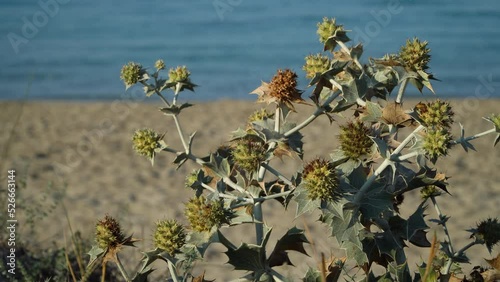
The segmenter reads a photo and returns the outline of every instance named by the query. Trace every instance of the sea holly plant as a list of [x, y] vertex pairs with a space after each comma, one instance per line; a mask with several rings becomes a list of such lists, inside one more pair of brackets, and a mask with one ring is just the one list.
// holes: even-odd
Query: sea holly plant
[[[225, 144], [206, 156], [196, 156], [191, 149], [196, 143], [195, 134], [185, 135], [180, 118], [184, 110], [192, 105], [178, 102], [179, 95], [186, 90], [194, 91], [196, 85], [191, 82], [191, 72], [184, 66], [171, 68], [164, 79], [160, 75], [167, 67], [160, 59], [151, 71], [132, 61], [122, 68], [121, 77], [127, 88], [137, 84], [142, 85], [146, 96], [158, 96], [165, 105], [158, 110], [173, 119], [183, 148], [170, 147], [164, 135], [147, 128], [137, 130], [132, 137], [133, 150], [152, 161], [158, 153], [173, 154], [173, 163], [178, 167], [190, 160], [200, 167], [188, 175], [183, 186], [192, 191], [193, 196], [185, 205], [186, 220], [166, 219], [157, 223], [153, 234], [154, 250], [145, 251], [139, 268], [132, 277], [119, 261], [118, 254], [122, 247], [134, 241], [116, 232], [103, 230], [102, 220], [96, 226], [96, 246], [90, 253], [93, 261], [117, 262], [127, 281], [146, 281], [149, 274], [153, 272], [152, 263], [158, 259], [166, 263], [165, 272], [170, 281], [205, 281], [204, 272], [193, 273], [195, 263], [204, 259], [205, 252], [213, 244], [222, 244], [226, 249], [227, 262], [237, 270], [248, 271], [241, 281], [293, 281], [299, 277], [286, 277], [275, 267], [292, 263], [288, 253], [292, 251], [307, 255], [306, 246], [309, 242], [305, 231], [293, 225], [276, 241], [269, 240], [273, 227], [266, 226], [262, 206], [273, 199], [279, 201], [285, 209], [296, 209], [296, 217], [319, 210], [319, 224], [324, 224], [345, 254], [343, 258], [323, 259], [319, 269], [310, 268], [303, 276], [303, 281], [335, 281], [339, 279], [361, 281], [460, 281], [460, 263], [469, 262], [465, 251], [476, 245], [485, 245], [490, 253], [500, 239], [500, 221], [496, 218], [485, 219], [469, 230], [472, 241], [465, 246], [454, 246], [446, 222], [451, 218], [441, 212], [438, 201], [440, 194], [448, 192], [448, 176], [438, 171], [435, 165], [438, 160], [447, 156], [451, 147], [461, 145], [465, 151], [475, 150], [472, 140], [490, 134], [495, 134], [494, 146], [500, 140], [500, 115], [494, 114], [485, 119], [493, 124], [492, 129], [467, 137], [462, 126], [459, 139], [453, 136], [451, 126], [455, 121], [451, 104], [438, 99], [413, 105], [403, 104], [403, 98], [409, 82], [420, 91], [425, 87], [433, 92], [429, 70], [431, 57], [427, 42], [415, 38], [409, 40], [395, 53], [361, 63], [363, 48], [361, 44], [349, 46], [348, 30], [334, 20], [326, 18], [317, 26], [323, 52], [307, 56], [303, 69], [310, 82], [306, 90], [300, 89], [297, 82], [298, 74], [288, 69], [280, 69], [268, 82], [264, 82], [252, 92], [264, 107], [251, 115]], [[304, 155], [301, 131], [321, 116], [325, 116], [333, 123], [339, 123], [339, 147], [327, 155], [304, 161], [294, 175], [287, 175], [269, 161], [278, 158], [286, 161], [288, 157], [303, 159]], [[255, 227], [256, 241], [232, 242], [227, 235], [234, 225], [249, 224]], [[429, 259], [414, 270], [407, 262], [406, 248], [429, 248]], [[429, 221], [436, 223], [444, 229], [445, 238], [439, 242], [428, 238]], [[303, 121], [294, 121], [298, 102], [312, 105], [311, 115]], [[419, 203], [404, 203], [405, 193], [419, 189], [423, 200]], [[400, 205], [406, 205], [414, 211], [407, 217], [399, 213]], [[354, 275], [345, 267], [350, 263], [360, 270]], [[383, 266], [385, 273], [373, 272], [375, 265]], [[431, 207], [435, 209], [438, 218], [427, 218], [432, 212]]]

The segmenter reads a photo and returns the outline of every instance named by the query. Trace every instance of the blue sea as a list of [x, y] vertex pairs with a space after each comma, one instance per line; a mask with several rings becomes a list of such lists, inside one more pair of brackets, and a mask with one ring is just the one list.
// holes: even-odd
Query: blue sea
[[[417, 37], [429, 41], [432, 57], [429, 70], [440, 80], [433, 83], [436, 93], [442, 96], [467, 96], [500, 97], [500, 0], [467, 1], [463, 0], [365, 0], [361, 1], [225, 0], [196, 0], [182, 1], [160, 0], [107, 0], [101, 1], [79, 0], [4, 0], [0, 3], [1, 33], [0, 48], [0, 99], [57, 100], [116, 100], [126, 91], [119, 77], [121, 67], [131, 60], [152, 68], [157, 59], [162, 58], [169, 67], [186, 64], [192, 73], [192, 81], [199, 85], [195, 93], [186, 94], [185, 99], [197, 100], [230, 99], [254, 99], [248, 93], [260, 85], [261, 81], [269, 81], [278, 68], [291, 68], [303, 77], [302, 67], [305, 56], [323, 50], [316, 34], [316, 24], [324, 17], [334, 17], [347, 29], [352, 30], [349, 35], [353, 42], [365, 42], [365, 50], [362, 61], [396, 52], [407, 38]], [[300, 85], [303, 90], [307, 87], [307, 81], [302, 77]], [[421, 95], [413, 90], [410, 95]]]

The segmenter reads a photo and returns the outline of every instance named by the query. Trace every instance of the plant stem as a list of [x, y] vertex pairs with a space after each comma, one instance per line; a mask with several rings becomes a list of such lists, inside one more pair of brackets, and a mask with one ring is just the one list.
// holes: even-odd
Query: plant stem
[[130, 282], [131, 281], [121, 262], [118, 256], [118, 254], [115, 255], [115, 260], [118, 268], [122, 275], [125, 279], [128, 282]]
[[454, 249], [453, 248], [450, 234], [446, 224], [444, 221], [446, 217], [447, 216], [443, 215], [437, 202], [434, 196], [431, 196], [430, 198], [437, 213], [440, 221], [441, 221], [441, 225], [442, 225], [445, 232], [445, 234], [449, 243], [448, 245], [449, 251], [449, 252], [453, 254], [454, 253]]
[[396, 103], [401, 104], [402, 102], [403, 96], [406, 89], [408, 83], [408, 79], [407, 78], [403, 80], [399, 88], [398, 93], [396, 99]]
[[465, 138], [461, 138], [450, 142], [451, 145], [456, 145], [461, 143], [464, 141], [470, 141], [478, 138], [488, 134], [495, 133], [496, 131], [496, 129], [495, 128], [488, 130]]
[[358, 204], [360, 203], [364, 195], [376, 179], [378, 175], [380, 175], [387, 167], [393, 163], [392, 159], [394, 155], [398, 155], [415, 136], [416, 134], [424, 128], [424, 126], [420, 125], [414, 131], [403, 140], [397, 148], [393, 151], [389, 157], [382, 162], [382, 163], [375, 171], [366, 181], [360, 189], [356, 194], [353, 203]]
[[290, 186], [295, 187], [292, 182], [288, 179], [282, 174], [276, 170], [267, 163], [263, 163], [262, 162], [261, 167], [263, 167], [270, 172], [276, 176], [280, 179], [286, 184]]
[[[475, 245], [479, 243], [476, 241], [472, 241], [461, 249], [456, 253], [452, 256], [456, 257], [461, 256], [466, 250]], [[451, 266], [453, 262], [453, 258], [448, 258], [447, 264], [446, 264], [443, 275], [447, 275], [449, 272], [451, 268]]]
[[413, 151], [409, 153], [404, 155], [398, 156], [393, 156], [392, 155], [391, 160], [400, 162], [408, 159], [419, 155], [421, 153], [418, 151]]
[[177, 128], [178, 132], [180, 138], [186, 153], [189, 153], [189, 148], [185, 140], [182, 128], [179, 122], [177, 115], [173, 115], [173, 118]]
[[169, 261], [168, 260], [168, 265], [169, 271], [171, 275], [171, 277], [174, 282], [178, 282], [177, 272], [176, 272], [175, 268], [171, 262]]
[[277, 198], [286, 196], [290, 194], [293, 190], [289, 190], [289, 191], [278, 193], [262, 197], [256, 198], [254, 198], [254, 201], [257, 202], [263, 202], [267, 200]]
[[325, 112], [325, 107], [328, 105], [336, 98], [342, 93], [339, 89], [338, 91], [330, 96], [321, 106], [316, 109], [314, 113], [301, 123], [288, 131], [283, 135], [287, 137], [307, 126], [319, 116]]
[[262, 202], [256, 202], [254, 205], [253, 211], [254, 221], [258, 221], [255, 224], [256, 235], [256, 239], [257, 245], [261, 245], [263, 241], [263, 234], [264, 236], [263, 227], [263, 219]]

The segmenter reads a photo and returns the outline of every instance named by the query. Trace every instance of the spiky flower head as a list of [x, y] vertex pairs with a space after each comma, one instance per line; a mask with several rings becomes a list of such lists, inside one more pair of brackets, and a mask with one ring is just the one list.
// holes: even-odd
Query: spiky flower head
[[318, 158], [311, 161], [304, 166], [303, 175], [303, 181], [308, 192], [308, 197], [312, 200], [320, 199], [326, 201], [336, 200], [340, 196], [339, 187], [339, 181], [333, 163], [322, 159]]
[[227, 223], [227, 221], [223, 207], [223, 202], [216, 200], [213, 201], [205, 199], [205, 197], [201, 196], [199, 197], [195, 197], [190, 199], [186, 205], [185, 214], [187, 218], [190, 223], [192, 229], [200, 232], [209, 231], [215, 226], [220, 227], [223, 223]]
[[163, 137], [151, 129], [146, 128], [144, 129], [136, 130], [134, 134], [132, 139], [133, 143], [133, 149], [139, 154], [147, 157], [151, 160], [153, 158], [155, 153], [155, 149], [162, 147], [159, 142], [161, 139]]
[[343, 31], [344, 30], [342, 25], [337, 25], [336, 23], [336, 19], [334, 18], [328, 19], [330, 18], [324, 17], [322, 22], [317, 24], [318, 29], [317, 30], [317, 34], [319, 35], [319, 39], [321, 43], [325, 43], [329, 37], [334, 36], [337, 31], [339, 30]]
[[451, 105], [447, 102], [438, 99], [433, 102], [423, 103], [421, 102], [416, 105], [415, 110], [420, 118], [426, 127], [435, 128], [449, 128], [453, 122], [454, 113], [452, 110]]
[[165, 69], [166, 66], [165, 65], [164, 61], [162, 59], [158, 59], [155, 63], [155, 67], [158, 71], [161, 70]]
[[178, 66], [178, 67], [170, 69], [168, 75], [169, 79], [168, 81], [172, 83], [185, 82], [187, 81], [191, 73], [190, 72], [187, 68], [186, 66]]
[[423, 138], [423, 149], [425, 150], [426, 154], [431, 161], [435, 163], [439, 157], [447, 155], [448, 150], [451, 146], [452, 137], [447, 129], [428, 129]]
[[302, 101], [301, 97], [302, 91], [297, 89], [297, 74], [289, 69], [281, 70], [280, 68], [275, 76], [274, 76], [269, 84], [269, 95], [279, 102], [286, 104], [290, 104], [291, 102]]
[[158, 248], [167, 252], [172, 256], [185, 244], [186, 234], [183, 226], [175, 220], [165, 220], [157, 222], [153, 237], [155, 246]]
[[468, 230], [472, 233], [471, 237], [474, 237], [484, 243], [487, 247], [490, 253], [491, 253], [493, 246], [500, 242], [500, 223], [498, 218], [489, 218], [480, 222], [475, 229]]
[[127, 88], [147, 78], [146, 72], [143, 68], [142, 65], [134, 62], [129, 62], [128, 64], [123, 66], [121, 70], [121, 74], [120, 77], [124, 82]]
[[267, 151], [267, 147], [263, 140], [258, 137], [254, 135], [248, 135], [245, 137], [234, 141], [234, 147], [231, 152], [233, 159], [237, 166], [248, 172], [253, 172], [257, 171], [261, 163], [266, 160], [267, 156], [266, 151]]
[[485, 119], [493, 123], [495, 127], [496, 131], [496, 132], [500, 133], [500, 114], [491, 114], [490, 117], [489, 117]]
[[427, 185], [420, 190], [420, 195], [423, 200], [427, 199], [431, 197], [435, 197], [441, 195], [441, 193], [435, 185]]
[[417, 71], [424, 71], [428, 69], [428, 64], [431, 58], [430, 54], [430, 50], [427, 46], [429, 42], [425, 41], [421, 42], [417, 37], [412, 40], [408, 39], [405, 45], [401, 47], [400, 51], [399, 56], [406, 68], [410, 70]]
[[122, 232], [119, 224], [113, 217], [106, 215], [103, 219], [98, 221], [96, 225], [95, 235], [96, 235], [95, 239], [99, 247], [100, 248], [105, 250], [109, 248], [113, 249], [124, 242], [125, 238]]
[[340, 126], [340, 133], [339, 138], [341, 149], [348, 158], [353, 159], [358, 159], [362, 156], [371, 153], [371, 148], [373, 144], [373, 140], [369, 137], [370, 129], [363, 124], [365, 123], [358, 121], [354, 122], [349, 122], [345, 125]]
[[306, 78], [313, 79], [317, 73], [322, 73], [326, 71], [330, 68], [331, 63], [331, 59], [327, 56], [325, 56], [321, 54], [318, 54], [314, 55], [308, 55], [305, 59], [305, 64], [302, 69], [306, 72]]

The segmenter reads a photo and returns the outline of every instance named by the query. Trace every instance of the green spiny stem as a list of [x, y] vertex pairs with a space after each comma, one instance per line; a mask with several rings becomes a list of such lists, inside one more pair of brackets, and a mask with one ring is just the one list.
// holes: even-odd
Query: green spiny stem
[[[262, 244], [264, 232], [263, 227], [263, 219], [262, 202], [257, 202], [254, 206], [253, 211], [253, 215], [256, 222], [255, 224], [256, 236], [257, 245]], [[278, 104], [275, 111], [275, 124], [274, 131], [279, 132], [280, 128], [282, 112], [281, 108]], [[264, 180], [265, 172], [267, 171], [266, 167], [269, 161], [264, 162], [266, 163], [261, 164], [258, 175], [258, 181], [261, 182]], [[270, 150], [272, 150], [276, 147], [277, 143], [273, 141], [270, 145]]]
[[115, 260], [118, 268], [120, 272], [126, 281], [129, 282], [131, 281], [127, 273], [120, 260], [118, 256], [118, 254], [115, 255]]
[[263, 219], [262, 202], [256, 202], [254, 205], [253, 211], [254, 221], [256, 221], [255, 225], [256, 235], [256, 241], [257, 245], [261, 245], [263, 241], [264, 234], [263, 229]]
[[408, 79], [407, 78], [403, 80], [399, 88], [397, 96], [395, 101], [397, 102], [395, 103], [401, 104], [402, 102], [403, 96], [406, 89], [408, 83]]
[[451, 145], [456, 145], [461, 143], [465, 141], [470, 141], [478, 138], [488, 134], [495, 133], [496, 133], [496, 129], [495, 128], [488, 130], [465, 138], [461, 138], [450, 142]]
[[399, 156], [393, 155], [395, 156], [391, 156], [391, 160], [394, 161], [401, 162], [410, 158], [418, 156], [421, 152], [417, 151], [414, 151], [407, 154]]
[[325, 112], [325, 107], [328, 105], [336, 98], [342, 93], [339, 89], [338, 91], [330, 96], [321, 106], [316, 109], [314, 113], [301, 123], [288, 131], [283, 135], [287, 137], [307, 126], [319, 116]]
[[174, 115], [172, 116], [176, 125], [178, 132], [180, 138], [186, 153], [190, 154], [189, 149], [189, 148], [185, 140], [184, 136], [183, 131], [178, 118], [177, 115]]
[[421, 125], [416, 128], [413, 132], [404, 139], [397, 148], [393, 151], [389, 157], [382, 162], [382, 163], [375, 171], [366, 181], [360, 189], [356, 194], [353, 203], [355, 204], [359, 204], [365, 194], [376, 179], [387, 167], [394, 162], [390, 159], [394, 156], [399, 154], [406, 146], [406, 145], [412, 141], [416, 134], [425, 127]]
[[[155, 86], [154, 90], [155, 92], [167, 106], [170, 106], [170, 104], [166, 99], [161, 93], [158, 89], [159, 89], [159, 87], [157, 79], [155, 77]], [[146, 82], [142, 81], [140, 82], [149, 89], [149, 85]]]
[[261, 167], [263, 167], [270, 172], [276, 176], [280, 179], [286, 184], [292, 187], [292, 188], [296, 188], [295, 187], [292, 182], [288, 179], [282, 174], [278, 171], [276, 170], [267, 163], [263, 163], [262, 162]]
[[294, 190], [289, 190], [289, 191], [278, 193], [262, 197], [256, 198], [254, 198], [254, 202], [263, 202], [267, 200], [281, 197], [285, 197], [289, 195]]
[[168, 262], [168, 266], [171, 277], [174, 282], [179, 282], [178, 280], [178, 276], [174, 266], [169, 260]]
[[454, 252], [450, 234], [445, 221], [444, 220], [446, 217], [441, 211], [439, 206], [434, 196], [431, 196], [430, 198], [436, 211], [440, 221], [441, 221], [441, 225], [442, 225], [449, 244], [448, 243], [449, 252], [453, 254]]
[[[481, 243], [476, 240], [471, 242], [458, 251], [458, 252], [453, 255], [454, 257], [458, 257], [464, 254], [465, 251], [471, 247], [477, 244], [479, 244]], [[453, 262], [453, 258], [448, 258], [447, 264], [446, 265], [444, 269], [443, 275], [447, 275], [449, 272], [451, 268]]]

